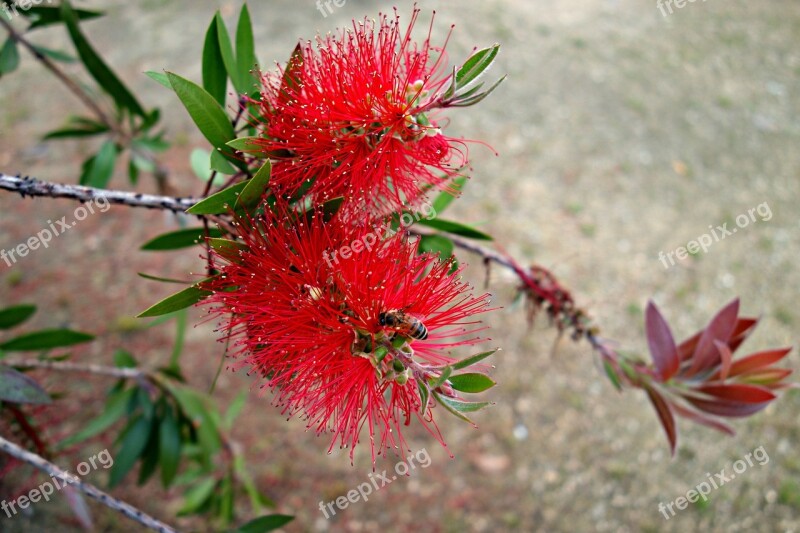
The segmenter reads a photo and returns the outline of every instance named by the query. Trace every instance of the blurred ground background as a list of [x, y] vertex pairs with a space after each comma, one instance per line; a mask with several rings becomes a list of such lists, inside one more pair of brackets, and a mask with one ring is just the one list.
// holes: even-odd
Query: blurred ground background
[[[706, 323], [716, 309], [739, 294], [746, 314], [762, 316], [762, 324], [744, 347], [750, 351], [797, 342], [800, 173], [800, 4], [791, 0], [693, 2], [664, 18], [652, 0], [422, 1], [421, 38], [433, 7], [437, 10], [434, 32], [440, 43], [452, 22], [456, 25], [448, 50], [453, 62], [464, 58], [474, 46], [503, 45], [494, 74], [509, 73], [508, 82], [478, 107], [451, 113], [450, 133], [489, 142], [501, 155], [473, 148], [474, 177], [448, 217], [482, 225], [514, 256], [551, 267], [607, 335], [633, 351], [644, 352], [642, 308], [654, 297], [682, 339]], [[486, 395], [497, 405], [475, 416], [479, 429], [439, 416], [454, 460], [423, 431], [409, 431], [413, 450], [427, 449], [432, 463], [326, 520], [317, 507], [366, 481], [371, 470], [366, 453], [359, 453], [354, 467], [345, 453], [324, 454], [329, 442], [305, 432], [302, 421], [287, 422], [254, 388], [233, 436], [244, 447], [260, 487], [278, 501], [278, 511], [298, 516], [286, 531], [391, 531], [409, 527], [422, 531], [688, 531], [798, 531], [800, 524], [799, 394], [788, 394], [754, 419], [736, 422], [736, 439], [680, 422], [681, 444], [673, 461], [653, 410], [642, 393], [616, 394], [587, 347], [563, 340], [554, 358], [549, 354], [556, 333], [542, 322], [528, 331], [521, 310], [509, 308], [514, 279], [495, 267], [490, 289], [504, 310], [488, 315], [494, 345], [504, 349], [494, 359], [499, 386]], [[169, 358], [172, 327], [140, 331], [132, 317], [172, 288], [138, 279], [136, 271], [178, 277], [204, 268], [196, 252], [156, 254], [137, 251], [143, 241], [178, 226], [171, 215], [116, 207], [91, 218], [10, 268], [0, 263], [0, 305], [36, 301], [41, 308], [30, 328], [67, 326], [97, 333], [98, 341], [74, 352], [74, 360], [106, 362], [115, 349], [124, 348], [154, 367]], [[142, 75], [142, 71], [169, 69], [199, 81], [201, 40], [214, 9], [220, 8], [231, 27], [241, 2], [143, 0], [139, 2], [78, 2], [107, 11], [108, 17], [84, 25], [96, 46], [149, 107], [161, 106], [175, 147], [164, 159], [181, 194], [199, 194], [202, 185], [189, 172], [188, 153], [206, 145], [173, 95]], [[0, 171], [74, 183], [92, 142], [40, 143], [36, 139], [81, 109], [80, 104], [26, 55], [21, 70], [0, 81]], [[345, 25], [350, 19], [377, 14], [377, 2], [350, 0], [324, 18], [311, 0], [251, 2], [260, 61], [268, 65], [285, 59], [297, 39]], [[0, 248], [10, 248], [76, 207], [72, 202], [0, 194]], [[667, 522], [657, 509], [660, 502], [669, 502], [761, 445], [770, 457], [766, 465], [753, 467], [713, 493], [706, 505], [692, 505]], [[658, 261], [658, 251], [667, 252], [766, 201], [772, 214], [668, 270]], [[154, 483], [140, 490], [131, 483], [113, 493], [186, 530], [210, 531], [214, 526], [197, 519], [174, 520], [179, 493], [165, 493]], [[206, 389], [213, 378], [222, 349], [207, 323], [190, 331], [185, 357], [194, 384]], [[78, 530], [57, 520], [69, 515], [64, 503], [39, 504], [31, 516], [0, 521], [2, 531]], [[107, 382], [70, 375], [45, 378], [69, 384], [84, 408], [76, 417], [99, 413]], [[244, 374], [224, 372], [215, 395], [222, 407], [252, 383]], [[92, 504], [105, 531], [136, 531], [130, 523]], [[68, 46], [62, 30], [43, 30], [34, 39], [51, 47]], [[468, 275], [481, 287], [484, 274], [478, 258], [461, 257], [474, 265]], [[111, 186], [129, 187], [120, 171]], [[377, 470], [393, 468], [394, 459], [386, 459]], [[406, 17], [410, 2], [395, 2]], [[800, 369], [796, 351], [787, 364]]]

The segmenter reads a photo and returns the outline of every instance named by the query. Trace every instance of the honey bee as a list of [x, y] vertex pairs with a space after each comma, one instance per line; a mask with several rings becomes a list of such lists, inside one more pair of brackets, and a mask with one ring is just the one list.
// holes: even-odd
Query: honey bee
[[378, 315], [379, 325], [391, 328], [397, 332], [418, 340], [425, 340], [428, 336], [428, 331], [424, 324], [418, 319], [406, 313], [402, 310], [397, 309], [393, 309], [382, 312]]

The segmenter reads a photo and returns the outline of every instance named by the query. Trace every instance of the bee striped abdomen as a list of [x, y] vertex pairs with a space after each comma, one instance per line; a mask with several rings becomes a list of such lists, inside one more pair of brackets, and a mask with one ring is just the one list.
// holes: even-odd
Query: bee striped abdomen
[[419, 340], [425, 340], [428, 336], [428, 330], [422, 322], [414, 317], [399, 310], [390, 310], [385, 312], [380, 313], [378, 317], [380, 325], [388, 327], [406, 336]]

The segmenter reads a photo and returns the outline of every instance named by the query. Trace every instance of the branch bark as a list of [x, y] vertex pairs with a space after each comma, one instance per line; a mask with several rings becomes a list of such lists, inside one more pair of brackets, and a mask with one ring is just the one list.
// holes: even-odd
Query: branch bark
[[56, 465], [35, 454], [28, 451], [0, 436], [0, 450], [46, 473], [52, 477], [72, 486], [97, 501], [152, 530], [162, 533], [177, 533], [176, 529], [150, 516], [133, 506], [110, 495], [83, 481], [63, 470]]

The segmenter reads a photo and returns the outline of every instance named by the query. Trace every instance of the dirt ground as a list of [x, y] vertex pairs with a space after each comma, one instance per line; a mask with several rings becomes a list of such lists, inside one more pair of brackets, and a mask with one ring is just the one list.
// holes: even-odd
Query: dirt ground
[[[762, 316], [762, 324], [745, 346], [749, 351], [797, 343], [800, 235], [800, 4], [793, 0], [692, 2], [664, 17], [654, 1], [612, 0], [425, 0], [419, 36], [436, 8], [434, 35], [441, 37], [456, 24], [448, 50], [452, 61], [465, 57], [474, 46], [503, 45], [494, 74], [508, 73], [508, 81], [480, 106], [451, 113], [450, 132], [489, 142], [500, 154], [475, 146], [473, 179], [448, 216], [480, 225], [517, 258], [551, 267], [608, 336], [629, 350], [644, 353], [642, 308], [654, 297], [682, 339], [701, 327], [721, 305], [739, 295], [745, 314]], [[438, 419], [454, 460], [419, 427], [408, 432], [413, 450], [429, 454], [430, 462], [326, 520], [318, 507], [368, 480], [372, 470], [364, 449], [352, 467], [346, 453], [325, 454], [328, 442], [305, 431], [301, 420], [286, 421], [254, 387], [232, 437], [244, 447], [260, 488], [276, 500], [280, 512], [298, 516], [286, 531], [620, 531], [800, 531], [799, 393], [789, 393], [755, 418], [734, 422], [738, 435], [732, 438], [682, 422], [678, 456], [672, 460], [656, 415], [641, 392], [615, 393], [588, 347], [563, 340], [552, 358], [554, 331], [542, 323], [528, 330], [521, 310], [510, 307], [514, 278], [493, 268], [490, 289], [504, 309], [488, 316], [493, 346], [503, 347], [493, 361], [498, 386], [484, 396], [497, 404], [476, 416], [477, 430], [443, 414]], [[30, 327], [70, 327], [97, 333], [98, 341], [74, 352], [74, 360], [107, 362], [115, 349], [126, 348], [146, 364], [157, 365], [169, 358], [172, 326], [141, 331], [132, 317], [171, 289], [136, 277], [137, 271], [179, 278], [204, 267], [196, 251], [153, 254], [137, 250], [146, 239], [178, 227], [173, 215], [117, 207], [87, 220], [11, 268], [0, 262], [0, 306], [35, 301], [41, 308]], [[93, 42], [148, 106], [161, 106], [174, 148], [164, 159], [181, 194], [199, 194], [201, 185], [189, 172], [188, 153], [205, 144], [174, 97], [140, 73], [167, 68], [199, 81], [202, 38], [213, 11], [219, 6], [231, 27], [240, 2], [144, 0], [140, 2], [80, 2], [107, 10], [108, 16], [85, 26]], [[20, 71], [0, 80], [0, 171], [75, 183], [82, 158], [95, 146], [90, 142], [38, 143], [37, 138], [81, 110], [80, 104], [26, 55]], [[324, 17], [311, 0], [251, 3], [260, 59], [266, 64], [285, 60], [296, 40], [378, 12], [377, 2], [348, 0]], [[76, 207], [67, 200], [27, 199], [0, 193], [0, 248], [9, 248]], [[711, 493], [708, 503], [692, 505], [667, 521], [658, 509], [760, 447], [768, 456]], [[154, 483], [138, 490], [131, 482], [113, 493], [185, 530], [208, 531], [214, 527], [198, 519], [174, 519], [180, 493], [165, 493]], [[658, 257], [764, 203], [770, 212], [702, 253], [665, 269]], [[184, 360], [195, 385], [208, 388], [222, 352], [208, 324], [190, 330]], [[63, 502], [37, 506], [31, 516], [0, 521], [1, 531], [46, 531], [68, 514]], [[69, 377], [85, 414], [99, 412], [106, 381]], [[215, 393], [221, 407], [253, 384], [243, 373], [224, 372]], [[130, 523], [90, 503], [105, 531], [137, 531]], [[44, 30], [36, 41], [52, 47], [67, 45], [63, 32]], [[468, 274], [480, 288], [484, 274], [478, 258], [462, 255], [473, 267]], [[411, 1], [397, 1], [401, 14], [409, 14]], [[800, 369], [800, 356], [793, 352], [787, 364]], [[111, 186], [128, 188], [121, 171]], [[394, 468], [395, 459], [386, 459], [377, 470]], [[68, 522], [60, 531], [79, 530]]]

